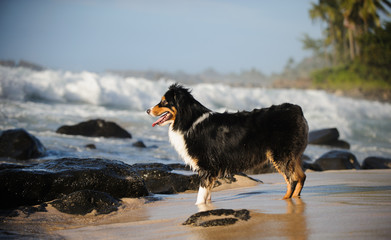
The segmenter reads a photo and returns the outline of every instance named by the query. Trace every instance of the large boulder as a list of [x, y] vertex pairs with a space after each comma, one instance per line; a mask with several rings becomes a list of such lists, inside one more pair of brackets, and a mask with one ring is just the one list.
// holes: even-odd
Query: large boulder
[[145, 196], [149, 194], [143, 180], [133, 169], [130, 165], [117, 161], [98, 159], [81, 159], [63, 158], [65, 159], [52, 160], [41, 163], [23, 167], [11, 167], [8, 163], [7, 167], [0, 167], [0, 208], [12, 208], [24, 205], [34, 205], [64, 197], [65, 195], [82, 190], [93, 190], [107, 193], [116, 198], [128, 197], [132, 198]]
[[320, 145], [324, 145], [341, 148], [345, 149], [349, 149], [350, 148], [350, 144], [345, 141], [339, 139], [339, 135], [340, 137], [339, 131], [335, 128], [327, 128], [329, 129], [325, 129], [317, 130], [309, 132], [309, 136], [308, 142], [309, 144]]
[[364, 160], [362, 166], [363, 169], [390, 169], [391, 167], [391, 159], [387, 158], [379, 157], [371, 156], [373, 157], [368, 157], [365, 159]]
[[52, 202], [52, 206], [58, 210], [65, 213], [72, 214], [84, 215], [91, 212], [95, 210], [97, 214], [107, 214], [114, 211], [118, 210], [118, 207], [121, 205], [120, 200], [114, 198], [108, 194], [103, 192], [96, 191], [90, 190], [82, 190], [70, 194]]
[[0, 131], [0, 157], [17, 159], [20, 160], [25, 160], [42, 157], [45, 153], [45, 148], [41, 142], [35, 137], [23, 129], [9, 129], [11, 130]]
[[313, 163], [313, 166], [314, 170], [318, 170], [322, 171], [329, 170], [337, 170], [356, 169], [360, 169], [360, 164], [359, 164], [355, 155], [348, 151], [334, 150], [328, 152], [324, 154]]
[[158, 163], [152, 163], [150, 164], [136, 164], [132, 165], [137, 172], [143, 179], [146, 185], [148, 190], [153, 193], [160, 194], [171, 194], [176, 193], [183, 192], [187, 190], [197, 190], [199, 186], [199, 179], [198, 175], [194, 174], [184, 175], [173, 172], [173, 168], [167, 165]]
[[107, 121], [100, 119], [94, 119], [96, 120], [91, 120], [84, 122], [79, 123], [75, 125], [65, 125], [58, 128], [56, 132], [61, 134], [72, 135], [78, 135], [90, 137], [105, 137], [110, 138], [108, 137], [119, 138], [132, 138], [131, 134], [125, 130], [117, 124], [113, 122]]

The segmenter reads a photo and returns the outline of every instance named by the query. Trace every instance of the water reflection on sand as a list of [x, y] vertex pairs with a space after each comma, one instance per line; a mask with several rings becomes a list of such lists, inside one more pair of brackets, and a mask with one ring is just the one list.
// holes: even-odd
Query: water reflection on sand
[[[286, 211], [283, 213], [263, 213], [262, 208], [255, 210], [250, 210], [251, 219], [248, 221], [241, 221], [234, 225], [225, 227], [205, 228], [198, 227], [191, 230], [193, 236], [189, 239], [255, 239], [276, 237], [286, 239], [308, 239], [308, 235], [309, 231], [307, 227], [307, 221], [305, 213], [306, 205], [303, 199], [299, 198], [293, 198], [295, 199], [280, 200], [279, 202], [285, 202], [286, 208], [285, 206]], [[202, 204], [198, 206], [199, 211], [215, 210], [218, 203]]]

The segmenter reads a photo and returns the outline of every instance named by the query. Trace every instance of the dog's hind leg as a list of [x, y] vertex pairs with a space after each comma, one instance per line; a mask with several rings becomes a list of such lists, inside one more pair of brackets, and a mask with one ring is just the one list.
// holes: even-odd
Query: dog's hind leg
[[283, 199], [287, 199], [291, 198], [294, 191], [296, 187], [297, 183], [292, 177], [292, 175], [290, 171], [285, 170], [280, 172], [284, 177], [287, 184], [287, 189], [286, 193], [283, 198]]
[[293, 197], [299, 197], [304, 185], [305, 179], [306, 181], [306, 176], [303, 171], [301, 164], [301, 157], [291, 158], [288, 160], [286, 165], [280, 167], [285, 178], [288, 186], [288, 189], [286, 194], [283, 199], [287, 199]]
[[274, 166], [279, 173], [283, 176], [285, 180], [287, 185], [287, 189], [286, 193], [283, 198], [284, 199], [290, 199], [296, 187], [297, 183], [297, 181], [295, 181], [295, 177], [293, 175], [293, 171], [292, 171], [295, 167], [291, 166], [292, 162], [290, 158], [286, 157], [282, 157], [281, 159], [276, 160], [273, 155], [271, 151], [267, 151], [266, 154], [267, 158]]
[[296, 181], [297, 181], [296, 187], [293, 193], [292, 197], [299, 197], [305, 182], [306, 178], [305, 172], [304, 174], [301, 164], [301, 157], [296, 160], [296, 162], [293, 176], [295, 180]]

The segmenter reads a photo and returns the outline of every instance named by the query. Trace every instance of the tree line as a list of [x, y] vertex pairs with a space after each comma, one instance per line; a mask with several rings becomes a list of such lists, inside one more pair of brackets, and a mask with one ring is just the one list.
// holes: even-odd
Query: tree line
[[[312, 50], [316, 56], [326, 59], [333, 68], [322, 72], [321, 76], [316, 76], [327, 79], [331, 73], [334, 78], [342, 71], [349, 71], [367, 80], [385, 81], [391, 84], [391, 21], [381, 21], [382, 16], [389, 19], [390, 15], [391, 3], [389, 0], [319, 0], [318, 3], [312, 3], [312, 7], [309, 11], [309, 15], [314, 22], [321, 22], [325, 26], [322, 39], [314, 39], [305, 34], [302, 40], [304, 49]], [[348, 76], [343, 74], [345, 78]]]

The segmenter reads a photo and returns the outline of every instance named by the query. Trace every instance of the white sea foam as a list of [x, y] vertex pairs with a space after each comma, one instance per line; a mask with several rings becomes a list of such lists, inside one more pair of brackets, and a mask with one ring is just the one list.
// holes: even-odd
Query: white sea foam
[[[22, 68], [14, 68], [0, 67], [0, 130], [15, 127], [22, 127], [40, 134], [45, 140], [45, 133], [54, 131], [57, 127], [63, 124], [73, 124], [92, 118], [102, 118], [116, 121], [133, 133], [134, 136], [151, 144], [168, 142], [166, 128], [150, 128], [153, 121], [144, 111], [159, 102], [162, 95], [174, 81], [170, 80], [153, 81], [141, 78], [123, 77], [107, 73], [100, 74], [88, 72], [75, 73], [71, 72], [49, 70], [38, 72]], [[224, 84], [211, 84], [203, 83], [186, 87], [191, 88], [194, 96], [207, 107], [217, 111], [227, 111], [248, 110], [288, 102], [294, 103], [301, 106], [308, 121], [310, 130], [332, 127], [337, 127], [341, 134], [341, 138], [349, 141], [352, 145], [352, 150], [364, 154], [391, 156], [391, 104], [340, 97], [316, 90], [245, 88], [232, 87]], [[160, 149], [154, 150], [154, 156], [158, 156], [163, 159], [169, 158], [170, 154]], [[47, 135], [47, 144], [52, 144], [54, 136]], [[114, 148], [116, 152], [121, 152], [124, 147]], [[65, 138], [61, 140], [70, 141]]]
[[137, 110], [145, 109], [160, 98], [161, 94], [171, 82], [167, 81], [151, 81], [140, 78], [125, 78], [111, 74], [98, 74], [85, 71], [78, 73], [49, 70], [38, 72], [22, 68], [12, 68], [0, 67], [0, 97], [7, 99], [27, 101], [32, 100], [50, 102], [75, 103], [86, 103], [96, 105], [119, 107]]

